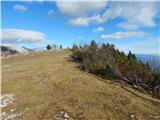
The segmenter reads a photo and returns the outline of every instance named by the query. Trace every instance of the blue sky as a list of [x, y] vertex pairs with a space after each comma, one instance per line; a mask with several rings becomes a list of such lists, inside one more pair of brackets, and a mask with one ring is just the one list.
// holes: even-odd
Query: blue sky
[[75, 2], [75, 0], [70, 1], [50, 1], [46, 2], [42, 1], [26, 1], [28, 2], [20, 1], [2, 1], [1, 5], [2, 33], [2, 44], [12, 44], [18, 46], [24, 46], [30, 48], [36, 48], [44, 46], [48, 44], [54, 44], [61, 45], [64, 47], [71, 47], [74, 42], [78, 44], [82, 44], [89, 43], [92, 39], [96, 40], [99, 44], [104, 43], [113, 43], [118, 49], [122, 50], [127, 53], [130, 50], [137, 54], [159, 54], [160, 37], [160, 33], [159, 29], [160, 25], [160, 10], [158, 7], [160, 6], [160, 2], [118, 2], [112, 1], [108, 2], [104, 0], [87, 1], [88, 2], [81, 1]]

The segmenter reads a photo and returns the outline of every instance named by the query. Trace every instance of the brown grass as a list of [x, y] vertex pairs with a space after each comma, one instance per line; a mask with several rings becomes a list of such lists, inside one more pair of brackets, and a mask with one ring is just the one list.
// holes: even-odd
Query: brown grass
[[[91, 74], [81, 71], [76, 68], [76, 63], [71, 62], [67, 62], [65, 58], [72, 53], [69, 51], [63, 51], [55, 52], [51, 51], [49, 52], [33, 53], [29, 55], [20, 55], [2, 60], [2, 93], [15, 93], [17, 98], [14, 104], [11, 105], [1, 110], [7, 112], [11, 109], [16, 109], [16, 111], [20, 111], [24, 113], [19, 119], [32, 120], [51, 120], [56, 119], [59, 115], [61, 111], [65, 112], [70, 115], [69, 119], [86, 120], [97, 120], [101, 119], [106, 120], [122, 120], [131, 119], [130, 115], [134, 114], [136, 116], [132, 119], [145, 120], [151, 120], [158, 119], [151, 116], [156, 116], [160, 118], [160, 104], [145, 100], [126, 90], [121, 87], [123, 84], [119, 83], [117, 84], [108, 80], [104, 82], [95, 76]], [[142, 93], [138, 92], [131, 88], [130, 89], [134, 92], [146, 98], [156, 100], [149, 95]]]

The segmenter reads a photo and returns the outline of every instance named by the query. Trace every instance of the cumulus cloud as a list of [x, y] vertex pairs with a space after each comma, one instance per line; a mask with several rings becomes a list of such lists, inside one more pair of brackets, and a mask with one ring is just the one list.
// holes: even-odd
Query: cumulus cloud
[[77, 26], [87, 26], [91, 23], [102, 23], [102, 18], [101, 20], [100, 15], [93, 15], [95, 16], [88, 17], [84, 17], [74, 18], [70, 20], [69, 19], [69, 24]]
[[[125, 20], [122, 22], [118, 23], [117, 27], [128, 30], [133, 30], [137, 29], [141, 27], [154, 27], [156, 24], [154, 20], [154, 18], [157, 14], [158, 12], [158, 8], [159, 2], [135, 2], [131, 1], [133, 2], [112, 2], [112, 3], [108, 5], [108, 7], [104, 12], [100, 14], [96, 14], [92, 16], [89, 16], [74, 18], [69, 21], [74, 21], [73, 23], [73, 25], [82, 25], [86, 26], [90, 24], [91, 23], [103, 23], [109, 21], [107, 20], [112, 20], [118, 18], [122, 18]], [[77, 23], [78, 21], [78, 24], [74, 24], [75, 23]]]
[[106, 39], [117, 40], [125, 38], [138, 37], [142, 37], [146, 34], [143, 32], [133, 31], [135, 32], [131, 31], [133, 32], [116, 32], [113, 34], [105, 34], [101, 36], [102, 39]]
[[14, 29], [1, 29], [2, 39], [2, 43], [7, 43], [11, 44], [14, 43], [12, 44], [21, 43], [25, 43], [38, 42], [44, 40], [45, 40], [45, 34], [41, 32], [32, 31], [28, 30]]
[[103, 27], [99, 27], [92, 30], [94, 32], [100, 32], [104, 31], [104, 28]]
[[69, 21], [69, 25], [70, 24], [77, 26], [88, 26], [89, 24], [89, 19], [85, 18], [80, 18], [82, 17], [76, 19], [72, 19]]
[[20, 11], [24, 11], [27, 10], [27, 7], [23, 5], [19, 4], [15, 4], [17, 5], [14, 5], [14, 10]]
[[93, 0], [95, 1], [89, 0], [85, 1], [81, 0], [83, 1], [71, 0], [66, 0], [64, 1], [59, 0], [55, 1], [56, 5], [60, 12], [61, 13], [64, 15], [65, 15], [73, 17], [85, 16], [98, 13], [105, 7], [107, 3], [106, 0]]

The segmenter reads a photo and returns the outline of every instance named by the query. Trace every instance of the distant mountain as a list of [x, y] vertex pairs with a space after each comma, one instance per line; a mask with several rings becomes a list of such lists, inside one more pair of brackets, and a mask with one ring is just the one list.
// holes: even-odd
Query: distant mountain
[[5, 45], [1, 45], [1, 55], [4, 56], [12, 55], [19, 54], [26, 54], [30, 52], [26, 49], [12, 45], [8, 44], [3, 44]]
[[34, 52], [34, 50], [23, 46], [22, 48], [30, 52]]
[[41, 47], [36, 47], [31, 49], [37, 52], [39, 52], [47, 50], [46, 47], [47, 46], [39, 46]]
[[159, 72], [160, 72], [160, 55], [149, 55], [141, 54], [137, 54], [136, 56], [138, 60], [143, 61], [141, 62], [147, 63], [148, 62], [150, 67], [152, 71]]

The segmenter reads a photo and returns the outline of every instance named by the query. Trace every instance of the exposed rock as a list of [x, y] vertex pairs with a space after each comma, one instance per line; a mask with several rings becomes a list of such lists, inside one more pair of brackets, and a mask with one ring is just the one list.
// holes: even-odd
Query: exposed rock
[[64, 116], [64, 118], [69, 118], [69, 117], [68, 113], [65, 113]]
[[155, 115], [150, 115], [150, 118], [159, 119], [159, 117]]
[[13, 109], [9, 111], [13, 112], [16, 111], [14, 110], [16, 109]]
[[15, 94], [1, 94], [1, 98], [0, 96], [1, 102], [0, 107], [3, 108], [10, 104], [12, 104], [15, 99]]
[[69, 57], [65, 58], [68, 60], [66, 61], [71, 61], [72, 63], [73, 59], [74, 58]]
[[59, 115], [58, 113], [56, 119], [57, 120], [68, 120], [70, 116], [69, 115], [68, 113], [64, 111], [60, 111]]
[[[15, 95], [16, 94], [1, 94], [0, 100], [1, 98], [1, 105], [0, 103], [1, 108], [7, 107], [8, 105], [13, 104], [14, 101], [16, 100]], [[18, 117], [22, 115], [22, 113], [16, 111], [16, 109], [12, 109], [8, 112], [2, 112], [1, 115], [1, 120], [14, 120]]]
[[156, 96], [160, 98], [160, 85], [154, 88], [154, 92], [155, 96]]
[[14, 111], [13, 113], [13, 111], [8, 113], [3, 112], [1, 115], [1, 120], [15, 120], [16, 118], [21, 116], [22, 114], [23, 113], [19, 113]]
[[136, 117], [136, 115], [134, 114], [130, 114], [129, 116], [129, 120], [137, 120]]
[[117, 110], [120, 108], [116, 107], [113, 109]]

